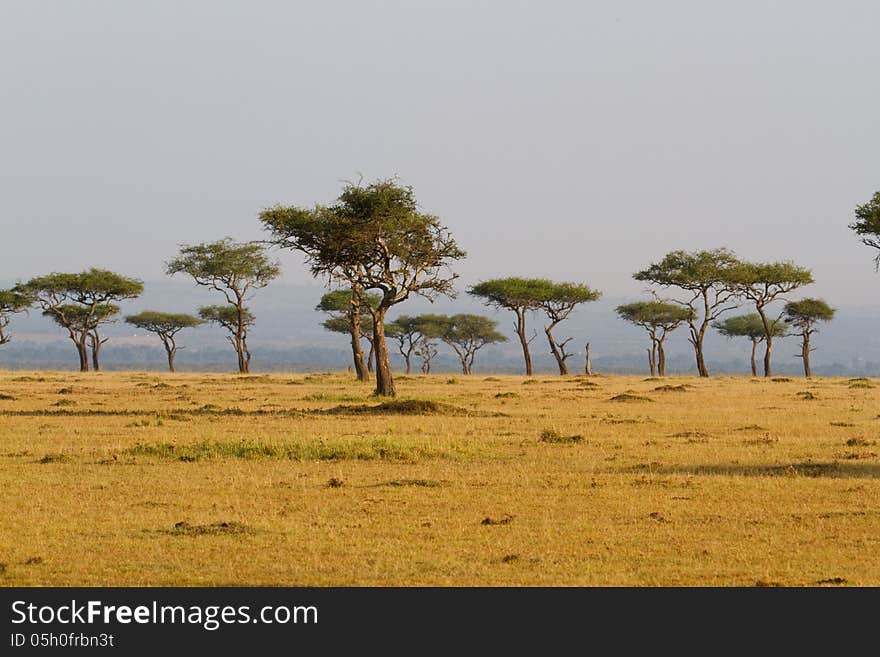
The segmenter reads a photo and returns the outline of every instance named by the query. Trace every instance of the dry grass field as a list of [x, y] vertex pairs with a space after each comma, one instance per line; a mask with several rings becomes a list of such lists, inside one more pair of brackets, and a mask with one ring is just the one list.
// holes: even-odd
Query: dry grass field
[[880, 585], [880, 384], [863, 379], [774, 380], [618, 377], [409, 376], [398, 379], [399, 399], [382, 406], [367, 387], [342, 374], [240, 376], [192, 374], [0, 372], [0, 585], [643, 585]]

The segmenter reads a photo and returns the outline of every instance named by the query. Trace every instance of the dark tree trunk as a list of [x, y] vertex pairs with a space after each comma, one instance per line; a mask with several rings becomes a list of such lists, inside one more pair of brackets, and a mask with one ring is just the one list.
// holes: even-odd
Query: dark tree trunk
[[373, 312], [373, 329], [374, 335], [372, 347], [375, 351], [376, 395], [386, 397], [396, 396], [396, 390], [391, 369], [389, 353], [385, 336], [384, 319], [388, 307], [383, 304]]
[[99, 338], [93, 338], [91, 347], [92, 355], [92, 362], [93, 370], [96, 372], [100, 371], [99, 360], [99, 353], [101, 346], [101, 342]]
[[360, 311], [358, 306], [356, 316], [354, 308], [349, 315], [349, 320], [351, 344], [354, 366], [358, 381], [365, 382], [369, 381], [369, 373], [361, 346], [360, 319]]
[[533, 374], [532, 362], [529, 349], [529, 342], [526, 336], [525, 313], [525, 309], [517, 309], [516, 314], [517, 318], [516, 329], [517, 334], [520, 340], [523, 352], [527, 377]]
[[590, 342], [587, 342], [585, 346], [585, 353], [586, 351], [585, 360], [585, 375], [590, 376], [593, 374], [592, 370], [591, 355]]
[[409, 375], [411, 374], [411, 356], [409, 353], [405, 353], [401, 355], [403, 355], [405, 362], [406, 374]]
[[753, 339], [752, 341], [751, 360], [750, 360], [752, 375], [753, 377], [757, 377], [758, 375], [756, 360], [757, 346], [758, 348], [759, 341]]
[[80, 338], [72, 337], [77, 348], [80, 362], [80, 372], [89, 372], [89, 359], [88, 348], [86, 342], [86, 336], [84, 333]]
[[555, 327], [556, 323], [552, 323], [544, 329], [550, 346], [552, 355], [556, 359], [560, 375], [564, 376], [568, 374], [567, 368], [565, 360], [556, 343], [552, 335], [552, 329]]
[[175, 351], [174, 349], [167, 349], [167, 357], [169, 369], [169, 372], [174, 373], [175, 371], [174, 363]]
[[656, 375], [656, 368], [653, 345], [651, 349], [646, 349], [648, 356], [649, 368], [650, 372], [650, 376], [653, 377]]
[[698, 375], [705, 378], [710, 376], [708, 368], [705, 362], [704, 351], [704, 340], [708, 324], [705, 320], [698, 330], [694, 323], [689, 323], [690, 331], [690, 341], [694, 349]]
[[665, 377], [666, 372], [665, 365], [666, 367], [666, 362], [664, 345], [662, 340], [657, 340], [657, 371], [659, 377]]
[[763, 306], [757, 304], [756, 309], [761, 318], [765, 333], [765, 351], [763, 364], [764, 368], [764, 377], [771, 377], [772, 375], [771, 361], [772, 349], [772, 332], [770, 324], [765, 312]]
[[805, 378], [811, 378], [811, 373], [810, 356], [811, 350], [810, 337], [810, 333], [805, 331], [802, 335], [803, 340], [802, 345], [802, 357], [804, 366]]
[[374, 371], [374, 364], [376, 361], [375, 349], [374, 345], [375, 339], [368, 341], [370, 346], [368, 355], [367, 360], [367, 369], [369, 374], [372, 374]]

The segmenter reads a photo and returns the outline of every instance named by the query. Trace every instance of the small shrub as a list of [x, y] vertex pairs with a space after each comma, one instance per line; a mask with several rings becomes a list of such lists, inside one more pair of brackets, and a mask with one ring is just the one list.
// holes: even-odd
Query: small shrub
[[554, 429], [546, 429], [541, 432], [540, 439], [541, 442], [556, 444], [571, 444], [583, 442], [585, 438], [581, 435], [574, 435], [564, 436]]

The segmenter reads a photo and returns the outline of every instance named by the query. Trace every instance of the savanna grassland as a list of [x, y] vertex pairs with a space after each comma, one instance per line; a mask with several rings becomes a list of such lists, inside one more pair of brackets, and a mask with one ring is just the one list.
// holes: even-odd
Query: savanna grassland
[[616, 377], [412, 376], [398, 378], [399, 398], [385, 403], [370, 396], [372, 388], [342, 374], [240, 376], [193, 374], [0, 372], [0, 585], [854, 585], [880, 585], [880, 385], [870, 380]]

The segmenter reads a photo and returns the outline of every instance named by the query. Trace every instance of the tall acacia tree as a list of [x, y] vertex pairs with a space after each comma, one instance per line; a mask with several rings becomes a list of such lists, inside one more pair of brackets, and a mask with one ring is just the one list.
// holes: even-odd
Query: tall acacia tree
[[456, 354], [460, 360], [463, 375], [471, 375], [477, 351], [489, 344], [504, 342], [508, 339], [496, 330], [497, 322], [487, 317], [471, 314], [457, 314], [452, 316], [438, 315], [429, 315], [423, 316], [423, 329], [427, 337], [436, 337], [449, 346]]
[[126, 277], [108, 270], [94, 268], [78, 273], [54, 273], [34, 278], [15, 288], [19, 293], [32, 298], [43, 309], [43, 314], [51, 318], [68, 332], [69, 337], [78, 350], [80, 371], [89, 371], [89, 347], [92, 346], [93, 364], [97, 365], [98, 351], [106, 339], [101, 338], [99, 332], [100, 325], [109, 321], [120, 310], [113, 302], [136, 298], [143, 292], [144, 286], [140, 280]]
[[0, 291], [0, 345], [8, 344], [12, 339], [7, 329], [9, 326], [13, 315], [21, 312], [25, 312], [35, 301], [33, 297], [23, 293], [22, 289], [6, 289]]
[[811, 338], [818, 330], [815, 325], [819, 322], [827, 322], [832, 320], [835, 314], [835, 309], [822, 299], [812, 298], [807, 298], [802, 300], [789, 302], [785, 306], [785, 322], [796, 329], [802, 340], [800, 357], [802, 358], [806, 378], [811, 378], [810, 353], [816, 349], [811, 347]]
[[856, 207], [855, 212], [856, 221], [851, 223], [849, 227], [860, 237], [863, 244], [877, 250], [878, 252], [875, 258], [875, 266], [880, 271], [880, 190], [873, 195], [871, 200], [864, 204]]
[[185, 273], [192, 277], [197, 284], [218, 291], [224, 296], [231, 311], [221, 310], [216, 306], [207, 306], [201, 309], [199, 315], [204, 320], [220, 324], [230, 332], [230, 341], [235, 349], [238, 359], [239, 373], [248, 373], [251, 355], [247, 347], [248, 328], [253, 324], [254, 317], [246, 307], [246, 302], [251, 299], [255, 290], [265, 287], [281, 274], [279, 264], [270, 260], [261, 245], [253, 243], [237, 243], [229, 237], [215, 242], [181, 247], [179, 256], [166, 263], [166, 273], [172, 276], [178, 273]]
[[548, 317], [549, 323], [544, 330], [551, 352], [557, 363], [560, 375], [568, 375], [566, 360], [574, 354], [566, 352], [566, 345], [574, 338], [568, 338], [559, 342], [553, 334], [553, 330], [563, 321], [568, 318], [576, 307], [581, 304], [598, 300], [602, 293], [583, 284], [564, 282], [560, 283], [541, 279], [541, 284], [535, 286], [536, 298], [536, 304]]
[[[752, 376], [757, 377], [758, 373], [756, 356], [758, 347], [766, 338], [764, 325], [760, 316], [754, 313], [726, 318], [725, 320], [713, 323], [713, 327], [723, 335], [729, 338], [742, 337], [748, 338], [752, 344], [750, 361]], [[784, 322], [778, 319], [771, 322], [771, 329], [774, 338], [787, 336], [787, 328]]]
[[680, 250], [669, 253], [660, 261], [632, 275], [635, 280], [646, 282], [665, 288], [677, 288], [683, 291], [682, 298], [667, 300], [691, 309], [692, 315], [688, 321], [690, 342], [694, 349], [698, 373], [702, 377], [709, 377], [709, 372], [704, 355], [704, 339], [710, 325], [724, 313], [737, 307], [735, 290], [729, 275], [739, 262], [734, 253], [728, 249], [721, 248], [713, 250], [690, 252]]
[[[324, 328], [333, 332], [348, 333], [350, 337], [355, 370], [359, 381], [369, 381], [369, 375], [373, 370], [373, 358], [372, 319], [369, 308], [378, 306], [380, 296], [373, 293], [363, 293], [356, 295], [352, 289], [338, 289], [324, 294], [315, 309], [330, 314], [331, 318], [323, 323]], [[370, 355], [365, 361], [360, 339], [365, 337], [370, 345]], [[344, 326], [346, 330], [339, 330]]]
[[389, 309], [416, 294], [433, 301], [439, 294], [454, 296], [453, 284], [457, 276], [450, 268], [453, 262], [465, 257], [448, 230], [435, 216], [420, 212], [411, 187], [398, 185], [394, 180], [381, 180], [368, 185], [346, 184], [336, 204], [329, 207], [317, 206], [312, 209], [276, 206], [263, 211], [259, 218], [272, 237], [271, 242], [280, 247], [298, 250], [304, 254], [314, 277], [324, 276], [347, 283], [355, 292], [377, 290], [381, 296], [378, 306], [371, 309], [376, 356], [376, 395], [393, 397], [396, 393], [385, 334], [385, 318]]
[[497, 309], [506, 309], [514, 312], [516, 318], [514, 329], [519, 339], [522, 348], [525, 364], [526, 375], [532, 376], [533, 369], [529, 346], [535, 336], [527, 336], [526, 321], [527, 313], [538, 309], [542, 292], [546, 289], [547, 280], [543, 279], [530, 279], [515, 277], [501, 278], [482, 282], [469, 288], [468, 293], [473, 296], [482, 298], [486, 304]]
[[786, 261], [787, 262], [757, 263], [740, 263], [730, 272], [729, 277], [737, 294], [753, 303], [763, 325], [765, 338], [764, 377], [772, 376], [771, 360], [774, 332], [773, 324], [775, 320], [768, 317], [768, 306], [788, 293], [803, 286], [813, 283], [813, 277], [811, 271]]
[[178, 350], [185, 348], [178, 346], [176, 339], [177, 333], [186, 328], [193, 328], [203, 324], [204, 320], [188, 314], [151, 311], [144, 311], [138, 314], [126, 316], [125, 321], [129, 324], [155, 334], [159, 337], [166, 351], [169, 371], [175, 372], [174, 360]]
[[615, 309], [621, 319], [641, 327], [648, 332], [651, 342], [651, 347], [648, 352], [651, 377], [658, 373], [661, 377], [665, 376], [665, 370], [666, 360], [664, 343], [670, 333], [692, 318], [693, 309], [675, 304], [655, 301], [644, 301], [619, 306]]

